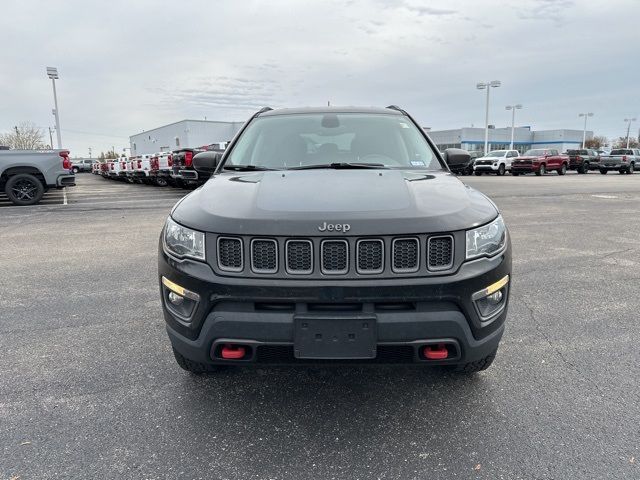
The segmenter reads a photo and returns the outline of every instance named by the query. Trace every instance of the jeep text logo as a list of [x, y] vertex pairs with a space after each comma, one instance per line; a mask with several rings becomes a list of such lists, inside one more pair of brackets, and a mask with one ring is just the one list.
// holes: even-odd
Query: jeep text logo
[[325, 222], [324, 221], [322, 225], [318, 226], [318, 230], [322, 232], [329, 231], [329, 232], [333, 231], [347, 233], [351, 228], [350, 224], [333, 224]]

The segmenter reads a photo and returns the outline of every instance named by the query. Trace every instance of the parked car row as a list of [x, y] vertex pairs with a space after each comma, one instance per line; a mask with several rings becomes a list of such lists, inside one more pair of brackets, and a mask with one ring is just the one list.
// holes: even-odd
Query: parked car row
[[478, 176], [491, 173], [501, 176], [508, 172], [515, 176], [530, 173], [540, 175], [554, 171], [563, 176], [569, 170], [574, 170], [581, 174], [585, 174], [592, 170], [598, 171], [602, 174], [606, 174], [610, 171], [617, 171], [621, 174], [629, 174], [640, 168], [640, 149], [615, 149], [607, 154], [591, 149], [572, 149], [562, 153], [555, 149], [529, 149], [522, 155], [516, 150], [495, 150], [484, 156], [479, 156], [474, 152], [469, 152], [471, 158], [466, 162], [449, 166], [453, 173], [465, 175], [473, 173]]
[[169, 152], [160, 152], [153, 154], [146, 154], [94, 162], [91, 169], [92, 174], [100, 175], [105, 178], [143, 184], [162, 186], [171, 186], [183, 188], [193, 188], [205, 183], [208, 177], [200, 175], [193, 165], [193, 157], [199, 153], [208, 151], [223, 152], [226, 146], [226, 141], [197, 148], [185, 148]]

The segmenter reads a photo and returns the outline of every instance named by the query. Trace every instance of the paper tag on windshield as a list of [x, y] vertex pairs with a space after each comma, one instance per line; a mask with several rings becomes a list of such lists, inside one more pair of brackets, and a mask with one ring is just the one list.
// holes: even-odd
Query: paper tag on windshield
[[403, 122], [399, 122], [399, 125], [403, 128], [408, 129], [406, 128], [410, 128], [409, 125]]
[[411, 161], [411, 165], [414, 166], [423, 166], [425, 165], [424, 162], [420, 161]]

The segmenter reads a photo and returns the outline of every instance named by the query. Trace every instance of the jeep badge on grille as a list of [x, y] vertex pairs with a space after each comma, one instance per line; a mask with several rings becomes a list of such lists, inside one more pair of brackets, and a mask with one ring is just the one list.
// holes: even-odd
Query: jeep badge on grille
[[322, 225], [318, 225], [318, 230], [322, 232], [327, 231], [331, 232], [332, 231], [347, 233], [351, 228], [350, 224], [333, 224], [325, 222], [323, 222]]

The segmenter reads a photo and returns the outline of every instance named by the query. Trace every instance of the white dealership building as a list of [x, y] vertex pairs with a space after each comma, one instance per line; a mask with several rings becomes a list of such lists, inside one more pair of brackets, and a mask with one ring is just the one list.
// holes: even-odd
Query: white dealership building
[[[582, 144], [583, 130], [562, 129], [556, 130], [533, 130], [529, 127], [516, 127], [514, 131], [514, 148], [522, 153], [531, 148], [554, 148], [561, 152], [571, 149], [580, 148]], [[428, 134], [442, 152], [447, 148], [460, 148], [470, 151], [482, 151], [484, 148], [485, 128], [468, 127], [459, 129], [447, 130], [427, 130]], [[511, 127], [504, 128], [489, 128], [489, 150], [509, 149], [511, 139]], [[586, 131], [586, 139], [592, 139], [593, 131]]]
[[221, 142], [229, 141], [242, 126], [244, 122], [211, 121], [205, 120], [183, 120], [149, 130], [130, 136], [131, 156], [168, 151], [172, 151], [182, 148], [194, 148]]

